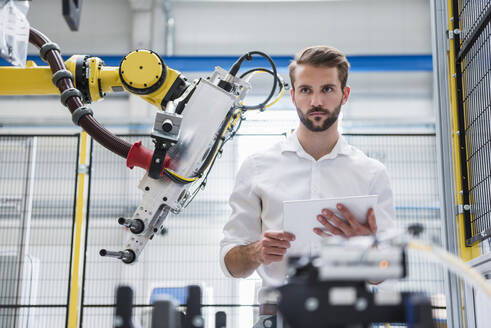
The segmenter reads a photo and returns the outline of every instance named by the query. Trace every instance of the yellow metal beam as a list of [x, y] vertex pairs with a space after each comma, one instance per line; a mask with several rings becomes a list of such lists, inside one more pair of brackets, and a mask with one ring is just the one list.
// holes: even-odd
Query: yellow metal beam
[[[448, 58], [450, 76], [449, 77], [449, 82], [451, 113], [451, 121], [453, 146], [453, 150], [452, 154], [454, 167], [454, 183], [456, 187], [455, 202], [457, 204], [463, 204], [462, 196], [458, 191], [463, 190], [462, 181], [460, 177], [461, 167], [459, 158], [460, 156], [460, 144], [459, 137], [455, 132], [459, 130], [458, 123], [458, 115], [456, 83], [456, 69], [455, 65], [456, 55], [456, 50], [454, 46], [453, 40], [450, 40]], [[476, 244], [471, 247], [467, 247], [465, 243], [464, 216], [463, 214], [458, 214], [456, 218], [459, 250], [459, 255], [464, 261], [468, 261], [480, 255], [478, 244]], [[454, 31], [453, 16], [453, 7], [452, 0], [448, 0], [449, 31]]]
[[81, 306], [81, 297], [80, 293], [82, 280], [83, 264], [83, 233], [86, 228], [86, 207], [88, 175], [87, 171], [82, 168], [88, 168], [88, 158], [87, 154], [89, 149], [88, 144], [89, 139], [88, 135], [84, 130], [80, 137], [81, 139], [79, 153], [79, 164], [76, 201], [75, 216], [75, 223], [73, 241], [73, 248], [71, 268], [71, 279], [69, 301], [68, 324], [68, 328], [76, 328], [78, 325]]
[[59, 90], [54, 86], [51, 80], [52, 78], [52, 73], [49, 66], [38, 67], [33, 61], [28, 61], [25, 68], [21, 67], [0, 67], [0, 95], [42, 95], [59, 94]]

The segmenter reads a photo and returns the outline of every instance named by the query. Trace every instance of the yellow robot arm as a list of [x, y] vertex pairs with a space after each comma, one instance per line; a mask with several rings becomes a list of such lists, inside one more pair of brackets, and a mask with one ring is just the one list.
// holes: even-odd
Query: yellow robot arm
[[[126, 91], [137, 95], [161, 110], [168, 101], [176, 98], [183, 92], [187, 85], [184, 78], [182, 78], [180, 72], [167, 67], [159, 55], [149, 50], [137, 50], [130, 53], [123, 58], [119, 67], [105, 66], [103, 61], [99, 58], [80, 55], [74, 55], [65, 61], [66, 68], [73, 75], [75, 87], [82, 92], [84, 104], [102, 100], [106, 93]], [[38, 66], [29, 60], [25, 68], [15, 67], [0, 67], [0, 95], [47, 95], [60, 93], [57, 87], [52, 83], [53, 73], [49, 66]]]

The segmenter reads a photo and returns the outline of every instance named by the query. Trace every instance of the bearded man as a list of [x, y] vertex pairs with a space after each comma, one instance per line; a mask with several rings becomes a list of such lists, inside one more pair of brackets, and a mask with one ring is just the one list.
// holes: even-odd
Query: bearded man
[[377, 205], [368, 211], [366, 224], [360, 224], [344, 204], [337, 204], [337, 208], [344, 218], [340, 218], [326, 208], [316, 217], [323, 229], [315, 228], [312, 233], [327, 238], [334, 235], [349, 238], [355, 236], [372, 235], [392, 227], [395, 214], [391, 187], [385, 167], [379, 162], [368, 157], [356, 148], [348, 144], [338, 131], [338, 118], [342, 106], [349, 100], [350, 88], [347, 84], [349, 64], [345, 55], [335, 48], [327, 46], [316, 46], [302, 50], [288, 66], [292, 86], [291, 99], [296, 108], [300, 120], [297, 130], [285, 140], [265, 151], [251, 156], [243, 163], [237, 175], [235, 186], [230, 197], [231, 216], [224, 228], [224, 237], [221, 243], [221, 268], [228, 277], [245, 278], [257, 270], [263, 281], [263, 289], [259, 292], [260, 314], [259, 320], [254, 327], [272, 326], [267, 322], [275, 319], [277, 296], [265, 293], [270, 281], [283, 279], [285, 272], [285, 255], [295, 237], [292, 233], [283, 231], [283, 201], [310, 199], [335, 198], [353, 196], [378, 195]]

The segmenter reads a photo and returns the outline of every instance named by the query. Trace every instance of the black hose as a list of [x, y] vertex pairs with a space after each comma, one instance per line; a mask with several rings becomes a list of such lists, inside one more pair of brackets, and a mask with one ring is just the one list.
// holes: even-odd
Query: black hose
[[[132, 145], [126, 141], [116, 136], [108, 130], [103, 127], [98, 121], [94, 119], [92, 115], [85, 115], [79, 119], [79, 125], [95, 140], [107, 149], [124, 158], [126, 158]], [[65, 70], [66, 68], [62, 57], [59, 51], [55, 49], [47, 51], [45, 57], [53, 74], [60, 70]], [[31, 27], [30, 29], [29, 42], [39, 48], [43, 47], [44, 44], [51, 42], [46, 36], [39, 31]], [[68, 98], [66, 105], [71, 113], [84, 105], [80, 97], [76, 96]], [[72, 80], [68, 77], [65, 77], [60, 79], [57, 86], [61, 93], [67, 89], [74, 88]]]

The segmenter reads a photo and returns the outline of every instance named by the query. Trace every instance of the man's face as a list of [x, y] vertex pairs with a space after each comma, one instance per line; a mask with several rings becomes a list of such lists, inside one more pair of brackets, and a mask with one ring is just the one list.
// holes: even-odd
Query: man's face
[[347, 85], [343, 91], [338, 75], [338, 69], [335, 67], [316, 67], [309, 65], [297, 65], [295, 72], [295, 77], [294, 88], [291, 92], [292, 100], [297, 109], [300, 120], [305, 127], [311, 131], [315, 132], [319, 132], [327, 130], [336, 122], [339, 115], [341, 106], [345, 104], [348, 98], [350, 89]]

